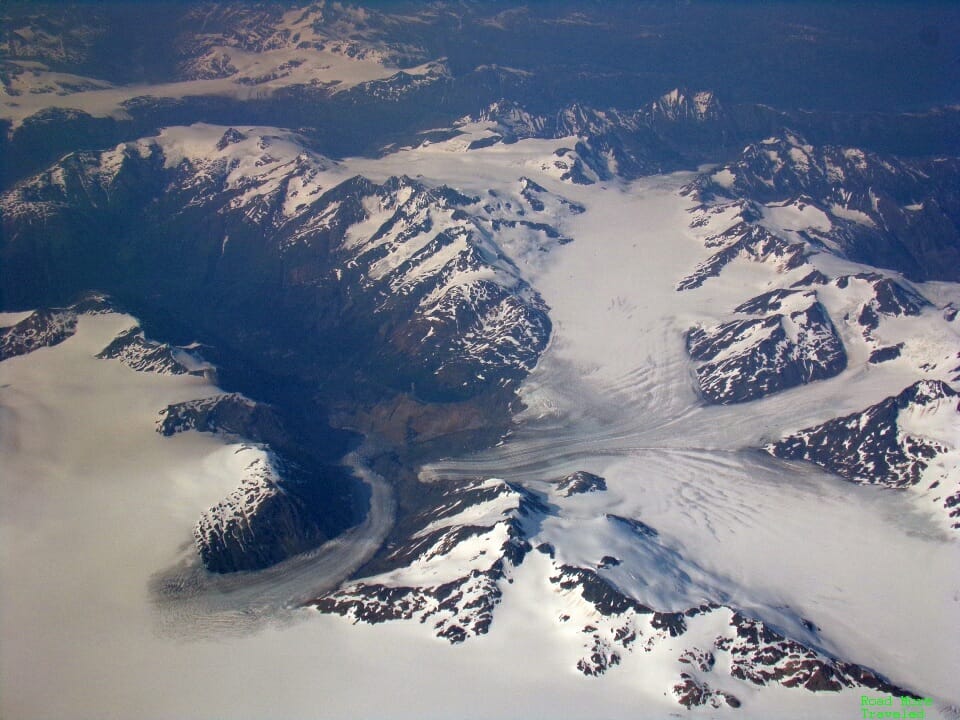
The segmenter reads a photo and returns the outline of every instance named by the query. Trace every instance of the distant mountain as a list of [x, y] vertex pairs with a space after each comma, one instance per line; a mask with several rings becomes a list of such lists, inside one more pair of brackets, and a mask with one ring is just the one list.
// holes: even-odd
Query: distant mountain
[[[675, 89], [636, 110], [600, 109], [576, 103], [563, 107], [553, 115], [533, 114], [515, 102], [503, 101], [492, 104], [477, 115], [467, 118], [465, 122], [489, 122], [495, 125], [491, 141], [511, 142], [526, 138], [577, 138], [574, 150], [577, 159], [595, 179], [632, 178], [697, 165], [708, 146], [712, 153], [722, 152], [728, 141], [736, 142], [738, 133], [732, 132], [734, 123], [710, 91], [693, 92]], [[574, 170], [579, 182], [592, 182], [587, 172]]]

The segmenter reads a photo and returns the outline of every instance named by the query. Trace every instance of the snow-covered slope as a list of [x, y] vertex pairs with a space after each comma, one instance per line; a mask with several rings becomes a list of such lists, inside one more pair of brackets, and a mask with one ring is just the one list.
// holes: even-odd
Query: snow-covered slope
[[349, 585], [313, 602], [321, 611], [339, 614], [353, 620], [374, 623], [402, 619], [415, 619], [432, 627], [436, 635], [455, 643], [487, 632], [502, 594], [500, 585], [531, 549], [524, 525], [534, 511], [543, 509], [541, 503], [527, 491], [495, 478], [448, 489], [441, 494], [439, 505], [429, 508], [411, 521], [412, 532], [407, 543], [391, 551], [384, 560], [393, 569]]
[[883, 156], [854, 147], [815, 146], [788, 129], [780, 134], [745, 147], [739, 160], [702, 175], [693, 185], [701, 199], [720, 196], [744, 199], [764, 204], [761, 211], [768, 226], [799, 233], [801, 237], [839, 252], [854, 260], [898, 271], [913, 280], [958, 280], [960, 263], [957, 246], [960, 200], [956, 189], [957, 160], [952, 158], [912, 161]]
[[854, 414], [833, 419], [816, 427], [801, 430], [765, 447], [774, 456], [787, 459], [799, 459], [813, 462], [853, 482], [900, 489], [915, 487], [943, 507], [949, 517], [953, 528], [960, 528], [960, 459], [957, 430], [960, 426], [958, 394], [945, 382], [924, 380], [915, 383], [897, 394]]
[[[165, 437], [190, 430], [217, 433], [240, 443], [258, 443], [252, 446], [239, 445], [236, 453], [250, 459], [235, 475], [239, 487], [225, 499], [202, 514], [194, 530], [199, 557], [209, 570], [222, 572], [265, 567], [315, 547], [357, 521], [346, 481], [324, 481], [312, 476], [310, 472], [279, 456], [276, 451], [290, 452], [296, 443], [272, 409], [234, 393], [175, 403], [160, 411], [156, 430]], [[0, 360], [30, 355], [44, 348], [56, 347], [76, 335], [80, 320], [101, 315], [122, 322], [128, 319], [107, 296], [92, 293], [67, 308], [38, 310], [13, 325], [0, 329], [6, 353]], [[193, 352], [148, 339], [139, 325], [133, 323], [92, 356], [96, 359], [118, 361], [131, 370], [158, 375], [192, 375], [215, 379], [214, 368]], [[314, 476], [330, 470], [313, 468]], [[323, 496], [323, 503], [316, 503], [317, 496]]]
[[[715, 591], [708, 575], [660, 541], [657, 531], [637, 520], [610, 514], [595, 518], [568, 518], [563, 505], [553, 506], [528, 491], [497, 479], [447, 486], [436, 498], [436, 503], [411, 523], [412, 531], [403, 545], [393, 548], [383, 561], [395, 569], [356, 582], [312, 602], [322, 612], [339, 614], [354, 622], [374, 623], [413, 619], [430, 626], [436, 635], [456, 644], [487, 633], [498, 612], [504, 590], [537, 542], [537, 551], [549, 558], [549, 570], [541, 579], [563, 611], [552, 618], [561, 633], [584, 640], [571, 662], [582, 675], [598, 677], [617, 667], [625, 655], [640, 651], [658, 656], [660, 673], [673, 674], [673, 684], [665, 687], [680, 705], [740, 708], [746, 682], [758, 686], [776, 685], [816, 692], [836, 692], [848, 688], [912, 696], [868, 669], [841, 661], [782, 635], [760, 621], [704, 598]], [[583, 565], [584, 553], [603, 548], [609, 554]], [[548, 518], [565, 525], [562, 533], [544, 526]], [[570, 497], [560, 482], [557, 495]], [[692, 599], [700, 604], [683, 608], [681, 604]]]
[[315, 548], [328, 538], [312, 516], [313, 512], [298, 498], [284, 488], [284, 479], [290, 472], [274, 454], [260, 450], [249, 460], [237, 489], [201, 515], [194, 529], [194, 535], [201, 560], [209, 570], [217, 572], [257, 569], [275, 564], [295, 555]]
[[[106, 152], [75, 154], [0, 199], [7, 234], [5, 276], [29, 294], [27, 279], [37, 261], [30, 237], [47, 244], [46, 228], [73, 221], [78, 213], [92, 214], [98, 222], [126, 224], [134, 234], [137, 222], [157, 223], [156, 238], [137, 236], [131, 265], [115, 276], [98, 262], [104, 252], [127, 255], [130, 246], [99, 247], [100, 236], [78, 239], [81, 266], [95, 264], [93, 283], [117, 290], [146, 275], [172, 289], [164, 304], [186, 293], [206, 305], [211, 283], [221, 303], [250, 303], [244, 285], [260, 288], [261, 302], [289, 318], [281, 325], [265, 311], [261, 329], [248, 321], [233, 329], [204, 312], [204, 322], [246, 344], [252, 330], [286, 362], [292, 361], [284, 345], [300, 346], [303, 333], [317, 334], [315, 324], [289, 312], [290, 306], [314, 305], [322, 328], [364, 352], [356, 362], [379, 365], [371, 371], [381, 376], [400, 362], [402, 378], [389, 380], [402, 387], [416, 381], [423, 392], [474, 393], [476, 387], [497, 387], [530, 371], [545, 346], [551, 329], [545, 306], [512, 262], [509, 252], [540, 252], [567, 240], [553, 225], [580, 208], [522, 181], [511, 200], [468, 195], [399, 175], [375, 184], [305, 149], [293, 133], [261, 128], [237, 129], [203, 125], [165, 130], [157, 137], [124, 144]], [[218, 220], [179, 253], [165, 236], [187, 232], [198, 213]], [[382, 346], [387, 358], [368, 352], [370, 344]], [[170, 210], [154, 217], [160, 197]], [[193, 305], [178, 312], [198, 313]]]
[[[712, 327], [694, 327], [688, 334], [688, 349], [692, 358], [708, 362], [697, 369], [701, 391], [710, 401], [746, 400], [840, 373], [847, 365], [876, 364], [909, 358], [918, 377], [924, 375], [949, 380], [949, 362], [956, 336], [948, 301], [938, 308], [900, 275], [844, 261], [858, 254], [837, 232], [848, 223], [809, 195], [832, 196], [848, 187], [870, 192], [862, 183], [882, 182], [903, 192], [950, 193], [949, 187], [908, 164], [893, 165], [872, 155], [876, 170], [873, 174], [861, 151], [825, 149], [822, 157], [813, 158], [814, 148], [787, 132], [784, 140], [748, 147], [741, 162], [700, 176], [683, 190], [697, 200], [690, 225], [710, 255], [677, 283], [676, 291], [699, 293], [712, 283], [734, 283], [745, 262], [769, 268], [774, 274], [758, 296], [751, 298], [747, 290], [728, 316], [753, 315], [751, 319], [731, 319]], [[830, 159], [840, 157], [860, 171], [854, 178], [830, 169]], [[877, 216], [873, 229], [885, 222]]]

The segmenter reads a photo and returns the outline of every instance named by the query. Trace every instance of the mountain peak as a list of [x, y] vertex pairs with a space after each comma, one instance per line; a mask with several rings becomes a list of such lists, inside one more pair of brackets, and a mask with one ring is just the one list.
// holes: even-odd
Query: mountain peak
[[717, 118], [721, 112], [721, 107], [719, 102], [712, 91], [704, 90], [693, 92], [685, 88], [678, 87], [667, 92], [651, 103], [645, 108], [647, 116], [654, 117], [661, 117], [671, 120], [686, 120], [703, 121]]

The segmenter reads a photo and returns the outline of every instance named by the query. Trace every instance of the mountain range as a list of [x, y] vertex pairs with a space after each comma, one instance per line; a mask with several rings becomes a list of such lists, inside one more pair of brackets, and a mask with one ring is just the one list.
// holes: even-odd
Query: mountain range
[[[709, 4], [390, 4], [8, 5], [0, 13], [0, 458], [13, 472], [2, 493], [18, 510], [0, 516], [12, 553], [0, 566], [6, 588], [46, 563], [68, 593], [92, 593], [87, 564], [112, 557], [100, 583], [123, 611], [67, 621], [67, 635], [134, 633], [159, 658], [210, 668], [201, 636], [231, 655], [233, 698], [217, 711], [233, 716], [251, 690], [235, 683], [248, 670], [292, 689], [270, 714], [301, 716], [323, 695], [326, 715], [378, 716], [390, 709], [373, 693], [424, 662], [425, 673], [396, 691], [415, 699], [400, 715], [556, 713], [618, 715], [641, 702], [654, 715], [855, 714], [864, 696], [924, 707], [931, 717], [956, 717], [955, 576], [960, 519], [960, 114], [950, 76], [905, 82], [912, 69], [940, 68], [960, 18], [950, 5], [890, 6], [855, 31], [861, 45], [850, 48], [834, 23], [860, 17], [851, 5], [714, 8]], [[3, 638], [21, 621], [31, 630], [2, 654], [3, 715], [36, 718], [59, 707], [11, 670], [22, 656], [51, 663], [58, 641], [26, 618], [54, 616], [39, 579], [1, 595], [12, 608]], [[430, 688], [476, 661], [476, 687], [564, 687], [554, 699], [523, 692], [513, 711], [493, 696], [467, 701]], [[884, 92], [871, 68], [898, 22], [912, 28], [920, 51], [895, 47], [901, 65]], [[359, 659], [388, 645], [357, 699], [344, 689]], [[82, 678], [61, 693], [88, 715], [105, 706], [100, 694], [78, 701]], [[772, 57], [754, 83], [732, 81], [729, 69]], [[134, 691], [154, 671], [152, 661], [116, 682]], [[192, 688], [182, 696], [206, 715], [218, 702]], [[270, 665], [277, 646], [299, 654], [296, 669]], [[182, 710], [179, 699], [156, 706], [157, 718]], [[110, 549], [93, 514], [109, 515]], [[68, 532], [79, 558], [57, 552]], [[129, 698], [115, 712], [141, 712]]]

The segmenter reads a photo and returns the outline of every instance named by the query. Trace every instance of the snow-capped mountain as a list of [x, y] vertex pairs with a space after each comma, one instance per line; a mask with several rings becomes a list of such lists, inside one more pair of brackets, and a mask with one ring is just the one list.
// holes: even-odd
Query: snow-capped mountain
[[[687, 334], [687, 349], [693, 359], [706, 362], [697, 369], [698, 381], [702, 392], [709, 401], [723, 403], [746, 401], [791, 387], [834, 376], [845, 369], [847, 360], [843, 345], [816, 293], [799, 291], [792, 293], [780, 293], [774, 302], [770, 295], [760, 296], [739, 306], [734, 312], [762, 316], [748, 319], [728, 322], [712, 329], [694, 328]], [[782, 313], [770, 311], [784, 309]]]
[[[721, 402], [749, 400], [814, 380], [835, 376], [848, 367], [850, 358], [875, 364], [898, 359], [906, 346], [907, 324], [884, 319], [925, 316], [946, 329], [951, 321], [948, 303], [940, 310], [901, 277], [876, 271], [843, 272], [836, 258], [887, 257], [888, 238], [895, 237], [905, 253], [908, 234], [890, 233], [888, 221], [876, 213], [882, 203], [856, 217], [829, 200], [844, 195], [848, 211], [855, 198], [877, 198], [879, 192], [925, 194], [932, 206], [942, 207], [934, 197], [951, 193], [949, 184], [914, 165], [894, 159], [888, 161], [860, 150], [827, 148], [818, 151], [787, 131], [783, 137], [746, 147], [743, 160], [702, 175], [684, 189], [698, 201], [690, 224], [711, 254], [675, 286], [678, 291], [699, 292], [746, 262], [769, 267], [775, 273], [774, 288], [730, 308], [731, 315], [753, 315], [752, 319], [732, 319], [711, 327], [695, 327], [688, 332], [687, 347], [692, 358], [706, 363], [696, 369], [701, 390], [708, 401]], [[924, 360], [915, 361], [916, 372], [946, 379], [943, 355], [934, 361], [923, 351]], [[891, 264], [909, 278], [920, 254], [906, 262]], [[930, 273], [952, 272], [934, 259], [935, 252], [926, 258]], [[937, 235], [949, 249], [952, 230]], [[916, 337], [917, 350], [928, 341]]]
[[739, 160], [702, 177], [696, 185], [701, 195], [717, 195], [749, 199], [818, 216], [819, 222], [809, 231], [815, 242], [822, 243], [854, 260], [901, 272], [912, 280], [956, 280], [960, 259], [956, 254], [960, 209], [955, 180], [957, 172], [956, 159], [942, 158], [919, 162], [879, 155], [859, 148], [814, 145], [787, 129], [778, 135], [747, 146]]
[[[570, 661], [582, 675], [595, 678], [615, 670], [627, 654], [642, 653], [659, 658], [661, 673], [669, 666], [672, 679], [665, 688], [676, 702], [687, 707], [741, 707], [737, 696], [750, 686], [778, 685], [813, 692], [835, 692], [850, 688], [917, 697], [866, 668], [840, 660], [786, 636], [738, 610], [706, 599], [693, 607], [679, 607], [677, 596], [705, 591], [702, 572], [661, 544], [657, 531], [639, 521], [612, 514], [584, 521], [584, 530], [602, 536], [610, 552], [626, 552], [626, 556], [605, 555], [589, 567], [570, 563], [560, 536], [547, 543], [540, 536], [545, 519], [563, 511], [547, 499], [497, 478], [448, 486], [433, 494], [433, 505], [409, 522], [406, 540], [390, 546], [377, 573], [310, 602], [321, 612], [341, 615], [350, 621], [375, 624], [414, 619], [453, 644], [486, 634], [498, 612], [505, 588], [528, 557], [540, 555], [536, 570], [551, 596], [541, 607], [563, 633], [583, 638], [581, 648]], [[588, 481], [593, 489], [603, 492], [603, 477], [580, 471], [556, 484], [558, 498], [571, 497], [571, 482]], [[658, 567], [659, 577], [638, 577], [637, 557], [651, 570]], [[636, 599], [637, 593], [657, 600], [658, 610]], [[621, 583], [644, 589], [624, 593]], [[663, 608], [664, 598], [672, 598], [674, 605]]]
[[534, 512], [544, 510], [543, 504], [526, 490], [497, 479], [490, 479], [443, 490], [436, 504], [410, 520], [411, 533], [406, 543], [389, 551], [384, 560], [388, 571], [363, 579], [313, 602], [320, 611], [340, 614], [354, 620], [375, 623], [400, 619], [415, 619], [432, 627], [436, 635], [455, 643], [486, 632], [492, 622], [494, 608], [501, 598], [500, 582], [507, 580], [511, 568], [520, 564], [527, 553], [532, 550], [524, 524]]
[[[423, 49], [410, 45], [399, 47], [386, 41], [385, 34], [377, 26], [386, 20], [380, 12], [364, 12], [351, 7], [317, 4], [303, 8], [288, 10], [280, 6], [265, 6], [252, 12], [250, 8], [214, 6], [189, 9], [184, 18], [185, 36], [176, 46], [184, 58], [180, 70], [190, 79], [230, 76], [238, 71], [234, 63], [252, 58], [262, 64], [282, 52], [303, 54], [301, 61], [287, 60], [287, 68], [280, 64], [276, 70], [290, 72], [310, 60], [313, 52], [324, 52], [359, 61], [374, 60], [382, 65], [400, 67], [420, 64], [429, 59]], [[204, 32], [191, 32], [189, 28], [203, 27]], [[238, 82], [252, 82], [251, 78], [244, 76]], [[236, 53], [237, 59], [231, 57], [230, 52]]]
[[485, 123], [489, 128], [487, 137], [474, 142], [473, 147], [482, 147], [499, 142], [513, 142], [526, 138], [576, 138], [575, 146], [557, 157], [556, 166], [569, 171], [560, 177], [579, 184], [587, 184], [616, 177], [631, 178], [679, 168], [693, 164], [704, 144], [722, 142], [720, 136], [731, 122], [712, 93], [707, 91], [695, 92], [675, 89], [648, 104], [632, 111], [622, 111], [615, 108], [602, 109], [575, 103], [561, 109], [553, 115], [531, 113], [516, 102], [500, 101], [492, 104], [475, 116], [466, 118], [459, 124]]
[[200, 375], [213, 371], [213, 367], [186, 348], [175, 348], [168, 344], [150, 340], [140, 327], [134, 327], [119, 336], [96, 357], [106, 359], [117, 359], [136, 371], [166, 374], [182, 374], [186, 373]]
[[41, 348], [57, 345], [75, 334], [78, 314], [108, 312], [112, 309], [108, 299], [99, 294], [92, 293], [73, 305], [61, 308], [42, 309], [31, 312], [18, 322], [0, 330], [0, 361], [21, 355], [28, 354]]
[[[192, 318], [233, 345], [258, 343], [280, 363], [290, 362], [315, 374], [325, 351], [316, 334], [317, 324], [364, 353], [355, 359], [380, 377], [399, 364], [400, 374], [387, 382], [403, 389], [416, 381], [419, 392], [473, 395], [478, 387], [498, 387], [530, 370], [550, 335], [545, 306], [498, 245], [505, 237], [547, 248], [564, 239], [547, 221], [525, 219], [524, 212], [401, 176], [379, 183], [344, 176], [331, 161], [307, 152], [289, 133], [205, 126], [167, 130], [163, 134], [100, 153], [75, 155], [4, 196], [6, 296], [17, 303], [70, 292], [81, 284], [129, 293], [145, 279], [159, 291], [147, 302]], [[52, 273], [41, 287], [31, 286], [38, 256], [32, 248], [57, 225], [70, 226], [76, 263]], [[105, 246], [88, 228], [119, 222], [131, 236], [126, 243]], [[201, 214], [213, 221], [187, 246], [175, 240]], [[124, 259], [123, 274], [100, 265], [104, 254]], [[229, 320], [237, 303], [250, 309], [241, 324]], [[305, 319], [293, 308], [315, 306], [316, 318]], [[141, 221], [154, 228], [149, 235], [133, 234]], [[300, 357], [292, 360], [286, 348], [296, 345]], [[531, 197], [541, 192], [527, 185], [522, 191]], [[81, 215], [91, 220], [81, 226], [74, 220]]]
[[[402, 85], [415, 78], [427, 85], [447, 77], [445, 68], [414, 42], [400, 42], [386, 37], [381, 26], [404, 22], [385, 13], [366, 13], [322, 3], [309, 6], [228, 6], [210, 4], [171, 13], [147, 10], [160, 33], [169, 34], [172, 47], [149, 56], [143, 45], [133, 51], [141, 63], [125, 66], [102, 47], [107, 35], [123, 32], [149, 46], [157, 39], [144, 34], [144, 27], [131, 24], [130, 14], [110, 8], [72, 8], [72, 17], [64, 18], [18, 8], [5, 18], [5, 30], [0, 40], [0, 53], [4, 57], [2, 115], [18, 123], [49, 107], [65, 107], [100, 117], [134, 106], [138, 101], [181, 100], [185, 97], [223, 96], [238, 99], [262, 99], [279, 92], [307, 92], [328, 96], [373, 83], [395, 80]], [[153, 82], [143, 85], [144, 74]]]
[[273, 408], [235, 393], [228, 393], [170, 405], [161, 411], [156, 430], [167, 437], [187, 431], [215, 433], [246, 444], [239, 451], [249, 456], [236, 490], [202, 514], [195, 527], [194, 534], [200, 559], [208, 570], [221, 573], [262, 569], [314, 548], [358, 523], [363, 514], [363, 502], [352, 483], [340, 469], [320, 464], [305, 454], [296, 436], [285, 428], [283, 421]]
[[265, 568], [304, 552], [314, 549], [349, 526], [341, 518], [333, 521], [327, 496], [328, 512], [319, 514], [315, 504], [304, 500], [290, 488], [294, 471], [270, 452], [259, 452], [250, 459], [237, 489], [201, 515], [194, 529], [197, 550], [204, 565], [209, 571], [224, 573]]
[[684, 89], [676, 88], [653, 101], [646, 107], [642, 109], [641, 113], [651, 120], [661, 119], [672, 122], [681, 121], [703, 122], [721, 117], [724, 111], [712, 91], [701, 91], [692, 93]]
[[[526, 178], [519, 181], [513, 201], [493, 194], [481, 199], [400, 176], [377, 182], [339, 172], [335, 163], [305, 150], [290, 133], [203, 126], [170, 129], [160, 135], [99, 153], [72, 156], [3, 197], [7, 297], [59, 297], [81, 283], [123, 294], [157, 318], [172, 314], [192, 324], [220, 357], [257, 356], [315, 388], [327, 386], [320, 397], [342, 409], [349, 424], [414, 443], [470, 416], [476, 432], [499, 425], [503, 407], [483, 396], [501, 392], [530, 372], [551, 335], [547, 308], [500, 244], [536, 254], [568, 241], [549, 223], [583, 209]], [[185, 429], [231, 433], [246, 441], [262, 443], [280, 455], [267, 455], [197, 533], [201, 555], [208, 568], [221, 571], [264, 567], [320, 544], [352, 524], [354, 499], [328, 467], [307, 468], [289, 433], [258, 404], [229, 395], [209, 402], [168, 408], [160, 429], [165, 435]], [[205, 366], [186, 350], [148, 341], [133, 327], [100, 352], [140, 370], [200, 373]], [[61, 341], [75, 329], [74, 312], [38, 312], [4, 335], [10, 355]], [[30, 286], [39, 276], [35, 243], [46, 244], [51, 228], [69, 226], [76, 242], [52, 269], [46, 287]], [[125, 240], [104, 246], [98, 229], [114, 223], [127, 227]], [[206, 229], [185, 244], [182, 236], [202, 215]], [[428, 403], [443, 398], [479, 402], [476, 408]], [[136, 232], [141, 221], [153, 229], [147, 235]], [[117, 265], [100, 264], [111, 254]], [[396, 402], [408, 408], [396, 414]]]
[[[79, 315], [115, 314], [121, 312], [118, 305], [105, 295], [93, 292], [88, 294], [77, 302], [67, 307], [42, 309], [31, 312], [22, 320], [0, 330], [0, 360], [31, 353], [41, 348], [58, 345], [76, 334]], [[135, 325], [121, 333], [95, 356], [100, 359], [115, 359], [135, 371], [172, 375], [187, 374], [200, 376], [215, 375], [215, 368], [196, 353], [193, 347], [176, 347], [147, 338], [141, 327]]]
[[[297, 135], [272, 128], [205, 126], [176, 128], [99, 153], [76, 154], [4, 195], [6, 293], [15, 298], [71, 290], [68, 283], [93, 283], [129, 297], [144, 279], [155, 289], [138, 302], [188, 322], [219, 359], [251, 354], [318, 388], [351, 377], [351, 384], [321, 392], [348, 425], [379, 436], [396, 449], [422, 442], [425, 449], [457, 432], [490, 424], [482, 415], [489, 393], [508, 392], [536, 369], [552, 334], [551, 309], [535, 285], [540, 260], [584, 242], [578, 229], [595, 214], [600, 182], [578, 184], [540, 164], [541, 146], [509, 170], [514, 180], [446, 185], [385, 171], [371, 179], [306, 149]], [[792, 688], [795, 693], [877, 692], [919, 698], [908, 682], [888, 680], [863, 654], [848, 659], [804, 615], [769, 603], [741, 603], [736, 584], [702, 567], [633, 512], [620, 513], [607, 506], [611, 484], [598, 474], [568, 471], [545, 492], [508, 479], [445, 480], [433, 488], [402, 478], [400, 501], [406, 506], [379, 552], [341, 585], [299, 601], [331, 615], [378, 626], [411, 623], [456, 645], [471, 646], [492, 633], [511, 602], [511, 587], [535, 577], [543, 594], [539, 616], [569, 649], [562, 662], [593, 681], [637, 664], [656, 668], [671, 702], [690, 707], [738, 709], [750, 705], [754, 689]], [[671, 201], [686, 204], [677, 226], [698, 240], [697, 263], [658, 278], [668, 296], [696, 300], [698, 294], [720, 292], [725, 301], [684, 335], [702, 398], [722, 406], [757, 401], [874, 365], [939, 378], [950, 368], [930, 361], [950, 343], [930, 351], [931, 328], [950, 327], [949, 312], [897, 276], [832, 264], [843, 252], [818, 240], [813, 200], [767, 201], [753, 195], [711, 196], [696, 185]], [[192, 429], [240, 443], [234, 488], [192, 518], [197, 556], [207, 569], [227, 575], [297, 562], [349, 535], [363, 515], [364, 500], [348, 480], [306, 453], [302, 437], [289, 429], [289, 411], [229, 393], [169, 404], [155, 428], [172, 439]], [[96, 352], [142, 371], [203, 372], [204, 363], [185, 349], [151, 340], [133, 324]], [[33, 249], [54, 226], [74, 233], [72, 272], [44, 277], [30, 270]], [[27, 317], [11, 347], [57, 346], [76, 328], [69, 310]], [[950, 462], [951, 447], [900, 431], [903, 473], [922, 473]], [[99, 228], [121, 222], [132, 210], [152, 231], [112, 247], [77, 224], [79, 217]], [[504, 143], [466, 146], [457, 137], [412, 151], [460, 157], [495, 156]], [[92, 248], [120, 257], [138, 283], [89, 266]], [[851, 422], [823, 430], [841, 458], [850, 444]], [[738, 288], [728, 282], [756, 269], [772, 280]], [[339, 338], [337, 366], [318, 340]], [[813, 444], [818, 427], [783, 442]], [[566, 119], [592, 133], [585, 115], [572, 113]], [[204, 217], [189, 243], [176, 238]], [[403, 462], [380, 460], [403, 478]], [[942, 412], [943, 435], [957, 422]], [[880, 363], [891, 346], [901, 354]]]
[[960, 528], [960, 478], [958, 474], [957, 415], [960, 411], [957, 392], [942, 381], [921, 380], [861, 412], [833, 419], [815, 427], [803, 429], [765, 447], [766, 451], [777, 457], [813, 462], [850, 481], [899, 489], [914, 487], [932, 496], [949, 517], [953, 528]]
[[26, 318], [10, 328], [5, 328], [0, 338], [3, 359], [25, 354], [42, 347], [46, 347], [58, 344], [73, 334], [76, 328], [76, 314], [70, 311], [35, 311]]

